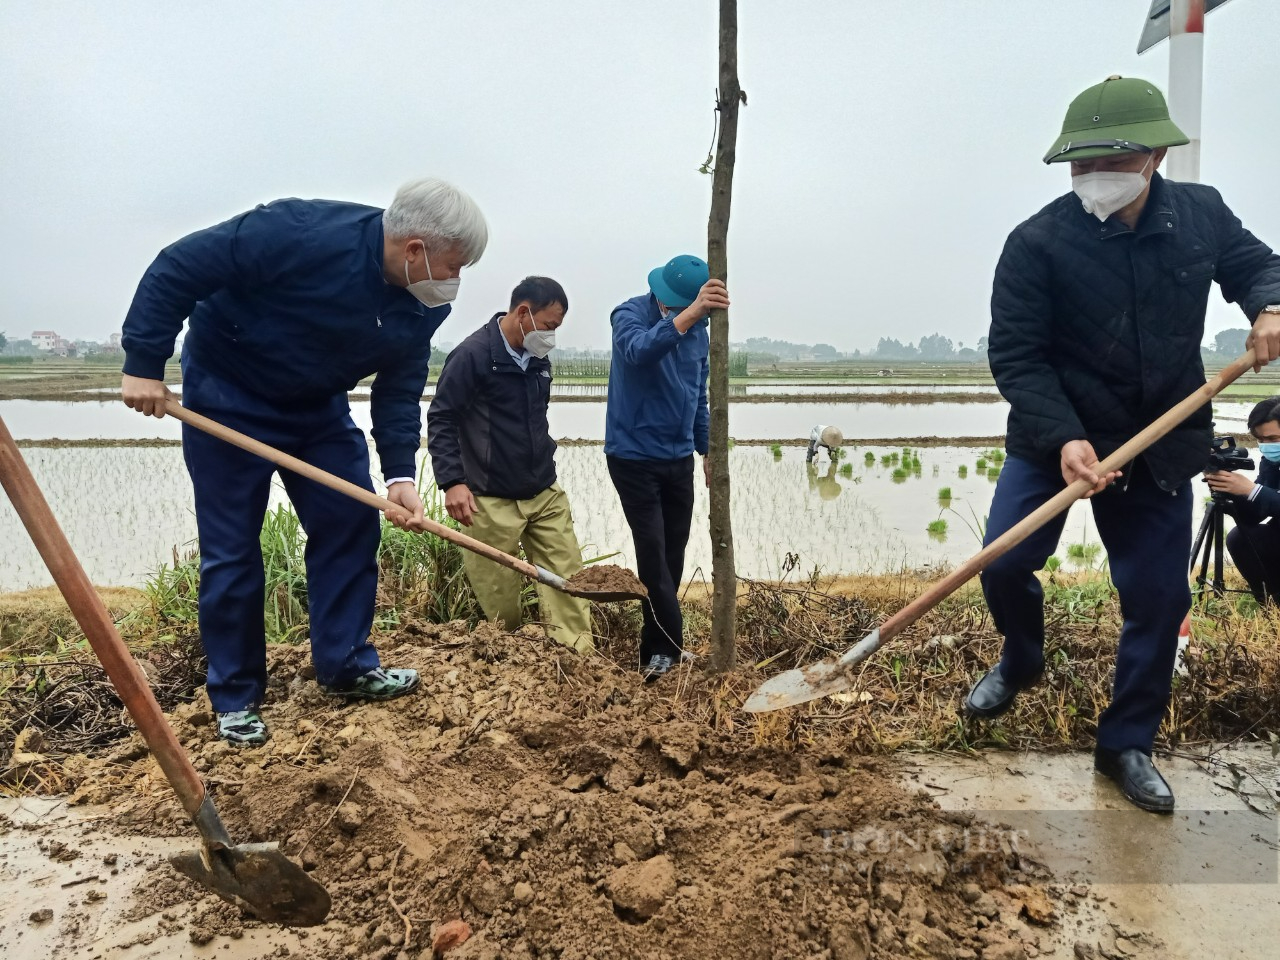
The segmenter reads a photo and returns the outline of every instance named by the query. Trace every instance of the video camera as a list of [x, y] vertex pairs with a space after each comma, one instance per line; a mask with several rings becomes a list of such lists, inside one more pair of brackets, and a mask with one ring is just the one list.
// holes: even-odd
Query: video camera
[[1212, 471], [1235, 471], [1245, 469], [1251, 470], [1255, 469], [1255, 464], [1247, 449], [1237, 446], [1234, 436], [1217, 436], [1212, 441], [1208, 467], [1206, 469]]

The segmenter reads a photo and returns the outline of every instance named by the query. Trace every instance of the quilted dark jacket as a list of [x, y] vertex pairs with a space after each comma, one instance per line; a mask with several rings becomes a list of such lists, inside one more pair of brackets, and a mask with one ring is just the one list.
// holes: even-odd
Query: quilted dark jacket
[[[1226, 299], [1239, 304], [1251, 324], [1265, 304], [1280, 303], [1280, 257], [1246, 230], [1212, 187], [1168, 181], [1156, 174], [1142, 215], [1133, 231], [1115, 217], [1102, 223], [1085, 211], [1074, 193], [1061, 196], [1010, 233], [995, 273], [988, 357], [999, 391], [1010, 403], [1006, 442], [1009, 455], [1057, 465], [1062, 445], [1072, 440], [1088, 439], [1102, 459], [1205, 381], [1200, 351], [1211, 281], [1217, 280]], [[1207, 405], [1145, 452], [1145, 460], [1160, 487], [1170, 491], [1201, 470], [1207, 460], [1211, 437], [1211, 413]]]

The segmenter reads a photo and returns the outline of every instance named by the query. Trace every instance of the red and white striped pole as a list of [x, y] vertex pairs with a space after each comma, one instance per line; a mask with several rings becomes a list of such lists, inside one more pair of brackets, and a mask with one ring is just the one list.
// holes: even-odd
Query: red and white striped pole
[[1190, 140], [1189, 145], [1170, 147], [1164, 166], [1169, 179], [1186, 182], [1200, 182], [1200, 155], [1203, 82], [1205, 0], [1172, 0], [1170, 11], [1170, 37], [1168, 102], [1172, 119]]

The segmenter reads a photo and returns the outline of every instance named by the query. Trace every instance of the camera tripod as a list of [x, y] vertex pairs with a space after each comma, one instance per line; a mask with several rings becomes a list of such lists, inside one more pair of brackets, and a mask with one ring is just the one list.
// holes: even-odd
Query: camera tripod
[[[1229, 589], [1225, 586], [1224, 573], [1225, 542], [1224, 521], [1227, 500], [1214, 493], [1207, 507], [1192, 546], [1189, 571], [1194, 574], [1199, 563], [1199, 572], [1195, 579], [1200, 593], [1208, 587], [1216, 596], [1230, 592], [1247, 593], [1247, 590]], [[1212, 562], [1213, 576], [1209, 578], [1209, 567]]]

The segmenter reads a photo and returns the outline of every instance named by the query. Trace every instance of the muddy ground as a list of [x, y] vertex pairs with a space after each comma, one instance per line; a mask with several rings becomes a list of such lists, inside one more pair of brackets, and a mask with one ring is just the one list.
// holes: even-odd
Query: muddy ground
[[723, 684], [689, 664], [651, 688], [604, 657], [582, 659], [533, 636], [456, 625], [408, 628], [382, 647], [386, 663], [422, 670], [423, 688], [413, 697], [381, 705], [344, 705], [320, 693], [301, 648], [273, 648], [266, 718], [274, 735], [265, 748], [238, 749], [214, 739], [207, 701], [178, 706], [172, 718], [237, 842], [276, 840], [329, 888], [335, 903], [328, 923], [307, 931], [285, 931], [250, 919], [172, 872], [162, 853], [191, 843], [192, 831], [139, 740], [127, 741], [106, 757], [69, 759], [57, 771], [72, 790], [65, 809], [16, 807], [0, 824], [0, 883], [6, 892], [0, 935], [7, 956], [133, 958], [157, 956], [429, 958], [442, 923], [462, 919], [471, 933], [449, 958], [808, 958], [931, 957], [1000, 960], [1044, 956], [1171, 956], [1154, 932], [1134, 927], [1107, 939], [1106, 905], [1088, 887], [1055, 877], [1003, 833], [902, 784], [892, 762], [857, 756], [847, 738], [807, 735], [799, 743], [766, 739]]

